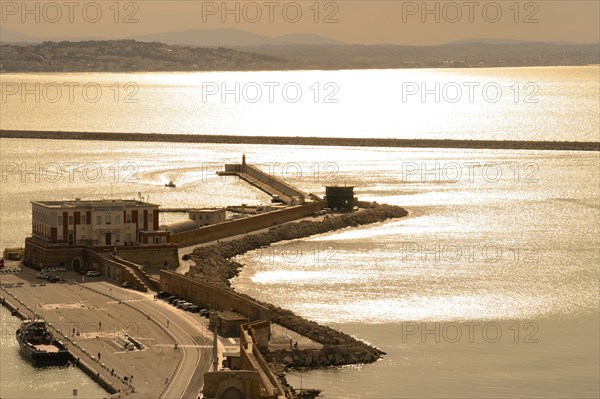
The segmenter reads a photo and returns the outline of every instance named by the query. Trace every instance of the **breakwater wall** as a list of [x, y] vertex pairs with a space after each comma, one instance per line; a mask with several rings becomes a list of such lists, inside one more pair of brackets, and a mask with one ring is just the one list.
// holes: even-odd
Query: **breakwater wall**
[[204, 243], [217, 240], [266, 228], [296, 220], [310, 215], [314, 212], [323, 208], [324, 204], [320, 202], [315, 202], [302, 205], [289, 207], [285, 209], [249, 216], [245, 218], [225, 222], [207, 226], [181, 233], [172, 234], [171, 239], [171, 243], [175, 243], [182, 247]]
[[150, 133], [88, 132], [42, 131], [6, 130], [0, 130], [0, 138], [42, 139], [61, 140], [89, 140], [143, 142], [198, 143], [231, 144], [235, 145], [244, 144], [269, 145], [322, 146], [373, 147], [396, 148], [440, 148], [473, 149], [524, 150], [581, 151], [600, 151], [600, 142], [551, 141], [491, 140], [416, 139], [339, 138], [319, 137], [254, 136], [184, 134]]
[[[190, 274], [197, 279], [225, 286], [230, 284], [229, 279], [237, 275], [242, 265], [229, 259], [235, 256], [281, 241], [297, 239], [340, 229], [351, 226], [358, 226], [406, 216], [408, 212], [401, 207], [389, 205], [373, 205], [371, 208], [357, 212], [338, 216], [320, 221], [304, 221], [273, 227], [266, 232], [247, 236], [239, 239], [196, 249], [191, 256], [196, 263]], [[348, 335], [299, 316], [288, 310], [261, 301], [257, 301], [269, 310], [272, 321], [322, 344], [324, 348], [317, 350], [284, 350], [266, 355], [268, 359], [287, 366], [298, 367], [321, 367], [346, 364], [371, 363], [382, 357], [386, 353]], [[237, 294], [243, 297], [251, 298], [243, 294]]]

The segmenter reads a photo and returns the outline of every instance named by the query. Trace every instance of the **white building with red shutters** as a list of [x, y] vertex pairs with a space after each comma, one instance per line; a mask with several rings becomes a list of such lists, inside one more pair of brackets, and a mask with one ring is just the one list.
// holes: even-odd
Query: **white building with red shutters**
[[170, 233], [159, 229], [159, 205], [133, 200], [120, 199], [116, 200], [86, 200], [77, 199], [60, 201], [32, 201], [32, 237], [26, 240], [25, 260], [37, 266], [66, 266], [70, 264], [76, 269], [84, 263], [80, 253], [84, 248], [94, 251], [119, 250], [124, 251], [166, 245], [170, 244]]

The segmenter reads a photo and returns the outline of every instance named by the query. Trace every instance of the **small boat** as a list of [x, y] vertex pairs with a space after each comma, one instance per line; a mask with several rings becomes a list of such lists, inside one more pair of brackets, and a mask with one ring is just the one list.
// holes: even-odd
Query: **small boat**
[[172, 180], [170, 181], [166, 184], [165, 183], [165, 187], [175, 188], [176, 186], [175, 184]]
[[66, 348], [63, 343], [53, 338], [48, 329], [47, 323], [43, 320], [24, 320], [19, 328], [16, 332], [16, 337], [21, 349], [21, 353], [36, 366], [57, 365], [64, 365], [72, 360], [71, 354]]

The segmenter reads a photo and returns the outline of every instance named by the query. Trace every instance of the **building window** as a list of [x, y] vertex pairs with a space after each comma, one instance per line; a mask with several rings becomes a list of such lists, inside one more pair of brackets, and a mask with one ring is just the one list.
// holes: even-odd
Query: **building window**
[[120, 224], [120, 217], [119, 215], [115, 215], [115, 224]]
[[151, 226], [153, 223], [153, 215], [154, 214], [150, 213], [148, 215], [148, 222]]
[[68, 217], [68, 223], [69, 225], [73, 225], [73, 216], [71, 215], [69, 216]]
[[126, 214], [126, 223], [129, 223], [127, 224], [131, 223], [131, 214]]
[[112, 216], [108, 215], [105, 217], [105, 221], [107, 225], [111, 224], [111, 217]]

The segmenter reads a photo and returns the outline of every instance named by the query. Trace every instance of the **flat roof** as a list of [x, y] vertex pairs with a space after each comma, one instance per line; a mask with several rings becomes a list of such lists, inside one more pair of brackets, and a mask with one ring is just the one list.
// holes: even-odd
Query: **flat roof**
[[92, 208], [97, 207], [118, 206], [141, 207], [159, 207], [159, 205], [140, 201], [132, 199], [110, 199], [88, 200], [81, 200], [75, 199], [77, 200], [39, 201], [31, 201], [32, 204], [40, 205], [49, 208], [68, 208], [83, 207]]
[[226, 209], [224, 208], [193, 208], [195, 209], [190, 209], [189, 212], [211, 212], [226, 211]]
[[223, 311], [218, 313], [218, 318], [220, 318], [227, 321], [247, 321], [248, 317], [236, 312], [230, 311]]

